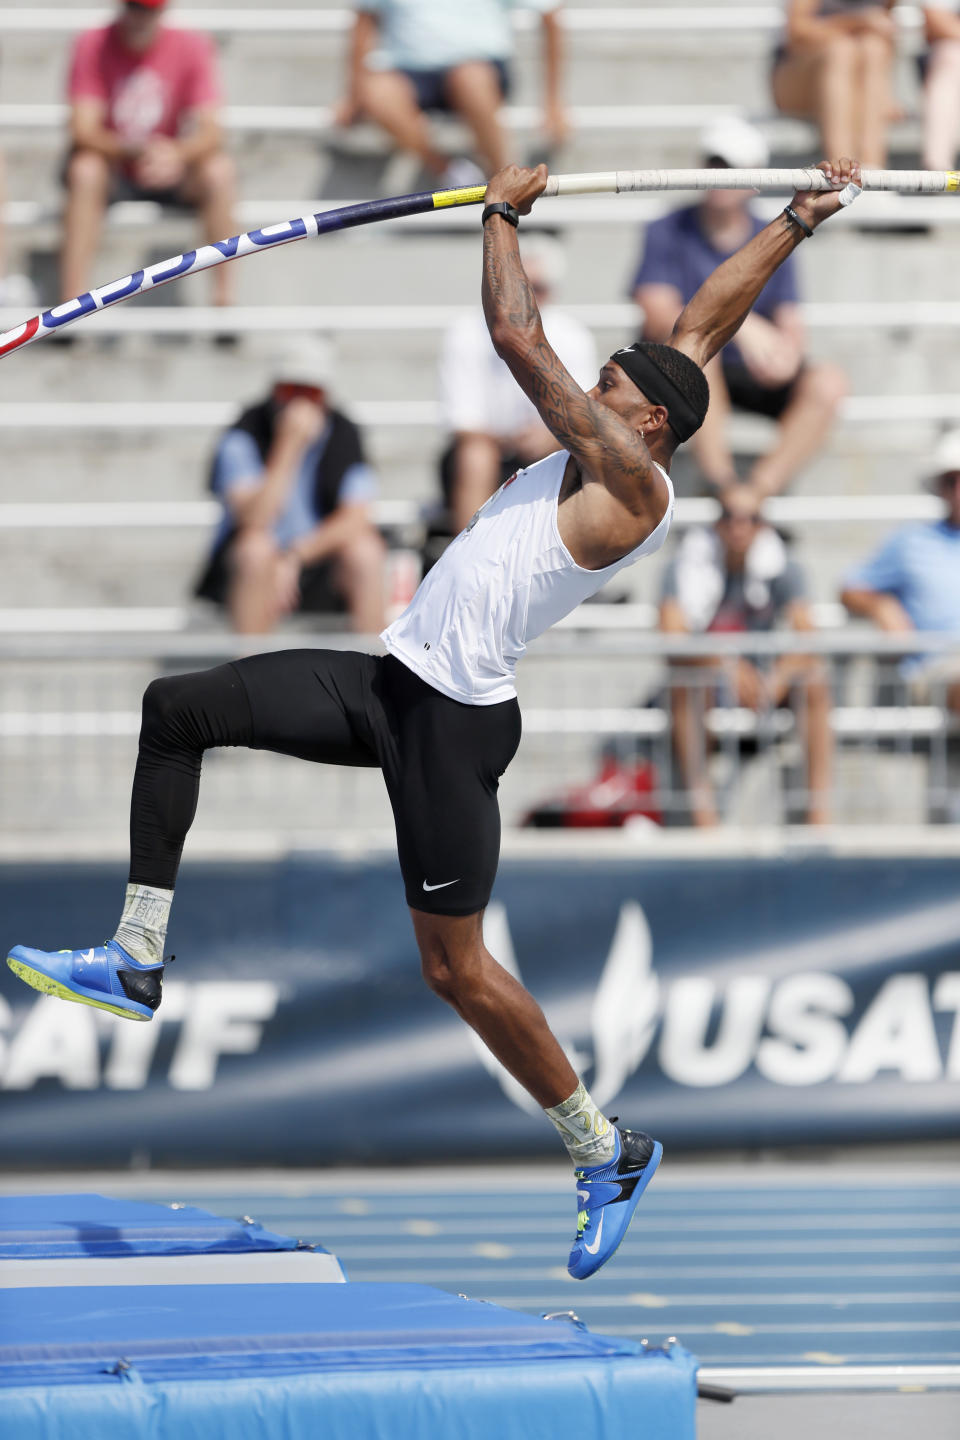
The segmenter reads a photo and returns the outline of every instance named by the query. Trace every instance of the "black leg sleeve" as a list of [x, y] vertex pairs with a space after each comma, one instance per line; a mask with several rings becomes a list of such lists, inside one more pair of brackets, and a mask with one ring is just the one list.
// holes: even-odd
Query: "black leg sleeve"
[[203, 750], [221, 746], [251, 746], [253, 738], [251, 713], [246, 691], [233, 664], [225, 664], [209, 670], [154, 680], [144, 694], [138, 759], [133, 784], [130, 831], [131, 843], [130, 882], [173, 890], [184, 841], [196, 811]]

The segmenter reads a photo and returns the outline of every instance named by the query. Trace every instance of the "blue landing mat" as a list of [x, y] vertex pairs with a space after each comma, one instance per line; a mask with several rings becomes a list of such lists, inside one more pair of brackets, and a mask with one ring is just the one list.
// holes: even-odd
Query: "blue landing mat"
[[547, 1321], [419, 1286], [363, 1283], [337, 1286], [157, 1286], [139, 1295], [88, 1287], [18, 1290], [16, 1312], [0, 1314], [0, 1409], [16, 1440], [137, 1440], [174, 1434], [184, 1440], [398, 1440], [490, 1440], [527, 1440], [573, 1433], [581, 1440], [621, 1437], [693, 1440], [696, 1361], [684, 1351], [642, 1353], [632, 1341], [589, 1334], [564, 1321]]
[[257, 1224], [225, 1219], [198, 1209], [112, 1199], [95, 1194], [0, 1197], [0, 1259], [27, 1259], [243, 1253], [297, 1249], [297, 1241], [265, 1230]]

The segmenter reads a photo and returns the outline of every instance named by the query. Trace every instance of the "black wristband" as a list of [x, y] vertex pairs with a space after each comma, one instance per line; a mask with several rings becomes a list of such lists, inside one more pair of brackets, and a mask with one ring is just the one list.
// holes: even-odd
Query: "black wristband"
[[786, 206], [782, 213], [788, 220], [802, 231], [806, 238], [812, 238], [814, 231], [797, 213], [792, 207]]
[[516, 208], [504, 201], [492, 203], [486, 206], [482, 212], [480, 225], [484, 226], [489, 218], [494, 215], [501, 215], [516, 229], [519, 224], [519, 213]]

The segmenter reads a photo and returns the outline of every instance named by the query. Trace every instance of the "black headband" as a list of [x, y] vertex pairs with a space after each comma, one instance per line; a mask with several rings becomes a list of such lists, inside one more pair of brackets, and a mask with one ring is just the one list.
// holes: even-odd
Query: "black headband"
[[703, 417], [672, 381], [641, 348], [630, 346], [617, 351], [609, 359], [618, 365], [651, 402], [664, 406], [668, 411], [667, 422], [680, 442], [686, 441], [701, 427]]

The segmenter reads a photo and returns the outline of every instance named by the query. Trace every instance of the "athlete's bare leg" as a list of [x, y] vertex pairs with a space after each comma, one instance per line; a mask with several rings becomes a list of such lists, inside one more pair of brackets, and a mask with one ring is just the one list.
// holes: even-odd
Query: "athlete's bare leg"
[[576, 1091], [579, 1081], [536, 1001], [487, 951], [482, 936], [482, 911], [464, 917], [434, 915], [411, 909], [411, 915], [420, 952], [424, 978], [432, 990], [449, 1003], [474, 1030], [503, 1065], [543, 1108], [559, 1105]]

